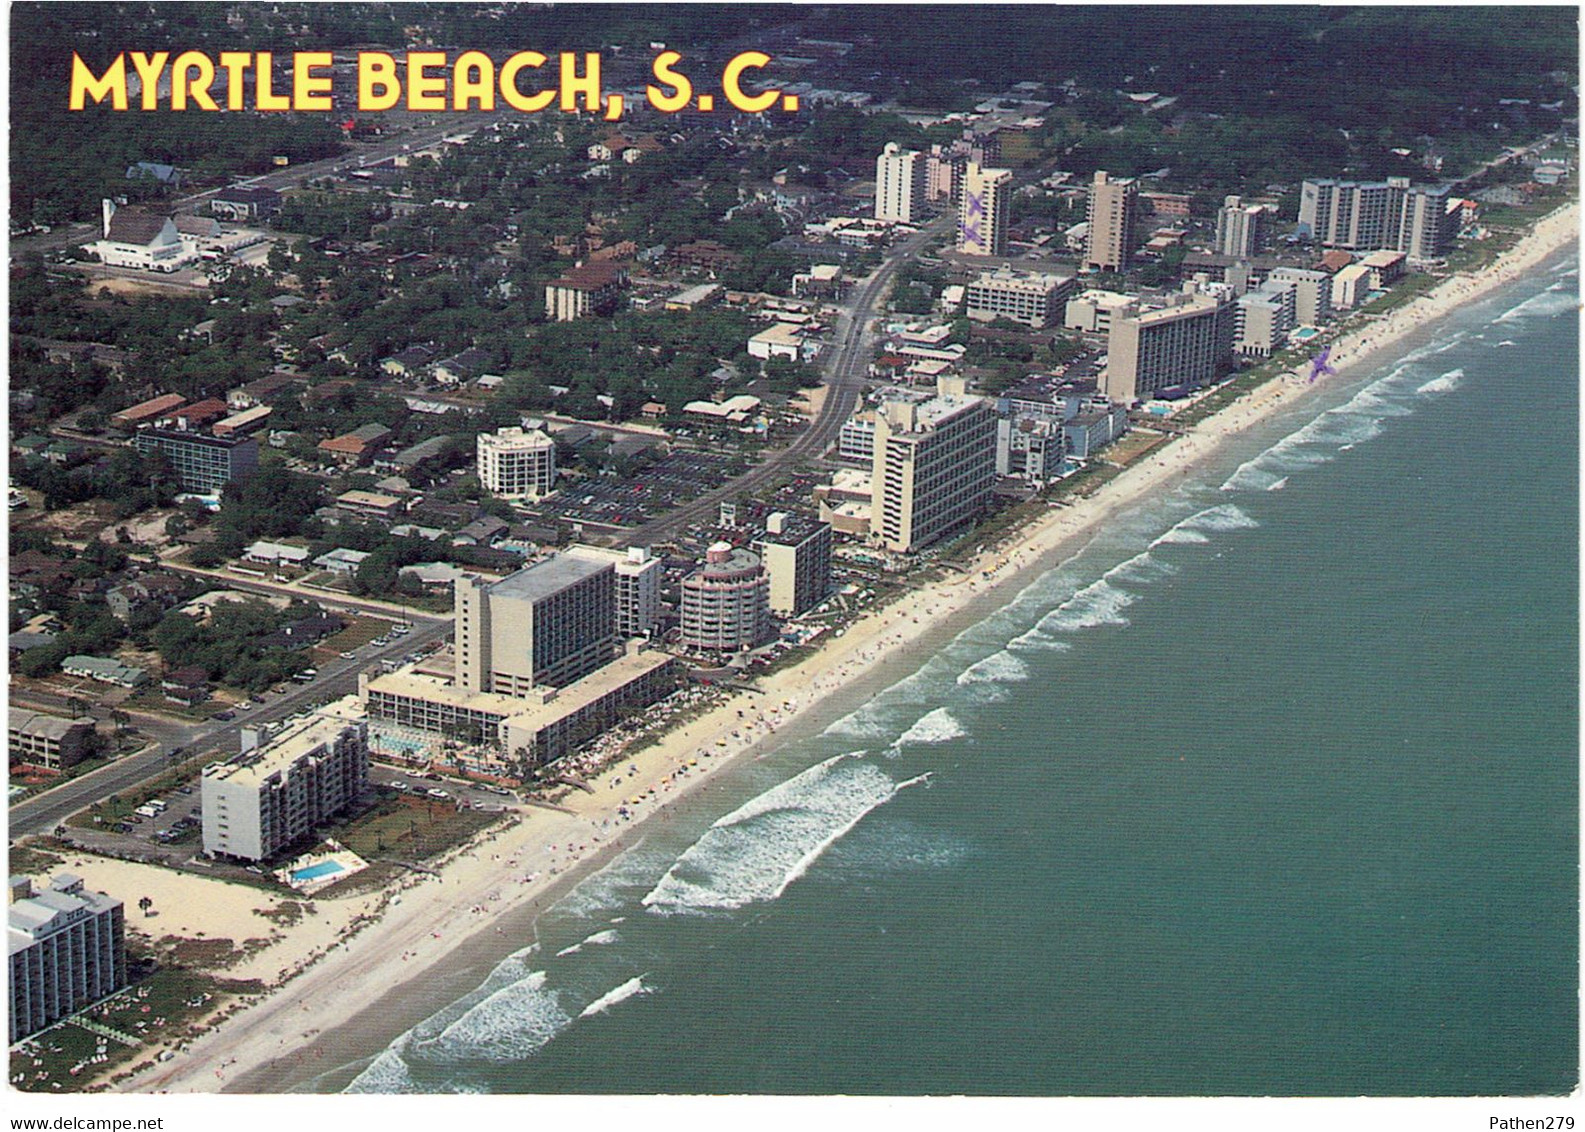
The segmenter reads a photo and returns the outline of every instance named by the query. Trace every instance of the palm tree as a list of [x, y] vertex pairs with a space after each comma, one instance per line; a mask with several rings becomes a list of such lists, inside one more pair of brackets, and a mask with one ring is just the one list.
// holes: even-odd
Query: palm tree
[[143, 913], [145, 917], [149, 916], [153, 903], [152, 899], [144, 895], [138, 902], [138, 906]]

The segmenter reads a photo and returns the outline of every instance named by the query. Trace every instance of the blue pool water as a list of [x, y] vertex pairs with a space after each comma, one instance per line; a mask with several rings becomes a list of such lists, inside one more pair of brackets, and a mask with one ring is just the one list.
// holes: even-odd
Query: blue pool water
[[329, 861], [294, 871], [290, 874], [295, 882], [316, 879], [320, 877], [343, 871], [343, 866], [333, 861]]

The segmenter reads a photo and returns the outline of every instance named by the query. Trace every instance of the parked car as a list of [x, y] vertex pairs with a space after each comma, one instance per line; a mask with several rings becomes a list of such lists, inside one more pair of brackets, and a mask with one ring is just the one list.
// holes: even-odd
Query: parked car
[[223, 721], [229, 721], [235, 718], [235, 713], [230, 711], [221, 711], [213, 714], [212, 719]]
[[430, 797], [440, 799], [448, 799], [450, 796], [448, 792], [437, 788], [430, 788], [425, 793]]

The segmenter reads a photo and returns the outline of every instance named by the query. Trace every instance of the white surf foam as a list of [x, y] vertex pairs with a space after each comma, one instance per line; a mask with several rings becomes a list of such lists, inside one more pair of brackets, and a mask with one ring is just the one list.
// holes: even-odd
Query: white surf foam
[[578, 943], [556, 952], [556, 958], [564, 957], [581, 951], [584, 947], [608, 944], [616, 942], [619, 938], [619, 933], [613, 929], [609, 929], [592, 934]]
[[961, 686], [990, 683], [995, 684], [1024, 681], [1028, 679], [1029, 673], [1027, 666], [1019, 658], [1004, 650], [983, 659], [970, 666], [956, 677], [956, 683]]
[[1215, 533], [1223, 533], [1256, 528], [1260, 524], [1235, 504], [1225, 503], [1204, 510], [1183, 521], [1180, 526]]
[[1149, 544], [1153, 547], [1163, 545], [1201, 545], [1209, 542], [1208, 536], [1181, 523], [1168, 530]]
[[1549, 291], [1531, 297], [1498, 317], [1493, 321], [1500, 323], [1532, 318], [1546, 318], [1577, 310], [1580, 304], [1578, 295], [1570, 291]]
[[1140, 584], [1148, 584], [1178, 574], [1178, 568], [1170, 563], [1154, 557], [1146, 550], [1125, 561], [1105, 572], [1103, 579], [1113, 579]]
[[876, 766], [846, 754], [835, 756], [770, 789], [717, 821], [693, 846], [686, 850], [642, 901], [651, 911], [663, 913], [694, 913], [734, 909], [777, 898], [827, 850], [872, 810], [893, 798], [900, 787]]
[[560, 1005], [558, 992], [546, 989], [546, 972], [538, 971], [483, 998], [434, 1038], [412, 1042], [411, 1052], [427, 1060], [460, 1061], [515, 1061], [533, 1055], [573, 1021]]
[[1285, 476], [1266, 486], [1266, 491], [1276, 491], [1284, 489], [1287, 485], [1289, 481], [1289, 477]]
[[651, 988], [645, 985], [641, 975], [626, 981], [600, 997], [584, 1008], [578, 1017], [585, 1018], [602, 1013], [615, 1005], [632, 997], [651, 993]]
[[406, 1044], [405, 1034], [403, 1039], [384, 1050], [341, 1091], [350, 1094], [413, 1094], [421, 1091], [412, 1077], [402, 1052]]
[[1125, 626], [1130, 623], [1120, 612], [1138, 600], [1138, 595], [1115, 587], [1104, 577], [1085, 587], [1041, 620], [1037, 627], [1046, 634], [1072, 632], [1105, 626]]
[[941, 743], [966, 736], [966, 731], [946, 707], [933, 709], [917, 721], [894, 742], [893, 746], [899, 748], [909, 745], [921, 745]]
[[1458, 388], [1465, 374], [1463, 368], [1456, 368], [1420, 385], [1417, 389], [1418, 394], [1437, 394], [1450, 392]]

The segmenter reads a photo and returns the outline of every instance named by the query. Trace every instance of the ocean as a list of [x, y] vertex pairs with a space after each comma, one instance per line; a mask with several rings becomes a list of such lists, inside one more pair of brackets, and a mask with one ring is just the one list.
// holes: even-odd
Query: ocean
[[917, 670], [808, 735], [728, 771], [564, 896], [479, 987], [400, 1037], [380, 1055], [320, 1078], [315, 1088], [356, 1092], [1154, 1095], [1474, 1095], [1565, 1093], [1578, 1083], [1578, 272], [1575, 250], [1439, 324], [1373, 372], [1336, 380], [1232, 444], [1170, 492], [1117, 517], [1080, 552], [936, 647]]

